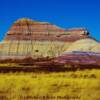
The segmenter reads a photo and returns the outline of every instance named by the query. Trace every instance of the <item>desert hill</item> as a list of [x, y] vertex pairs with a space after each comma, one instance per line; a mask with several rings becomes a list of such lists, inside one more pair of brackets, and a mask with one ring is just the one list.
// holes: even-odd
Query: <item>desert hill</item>
[[30, 19], [23, 18], [14, 22], [14, 23], [9, 30], [6, 35], [4, 40], [0, 45], [0, 55], [5, 56], [31, 56], [35, 58], [42, 57], [51, 57], [58, 56], [64, 52], [71, 44], [78, 40], [85, 39], [91, 39], [91, 38], [88, 31], [82, 28], [81, 28], [63, 29], [52, 24], [45, 22], [34, 21]]
[[[90, 36], [90, 34], [86, 29], [80, 28], [65, 29], [58, 27], [55, 25], [45, 22], [34, 21], [29, 19], [24, 18], [16, 21], [11, 27], [7, 33], [4, 39], [0, 44], [0, 64], [3, 64], [3, 67], [5, 63], [10, 64], [8, 63], [12, 64], [10, 68], [11, 68], [14, 70], [20, 70], [19, 68], [15, 68], [14, 66], [18, 67], [19, 65], [22, 71], [23, 70], [27, 71], [28, 70], [27, 67], [24, 67], [27, 65], [32, 67], [29, 69], [31, 72], [34, 68], [38, 69], [57, 70], [65, 70], [69, 68], [73, 69], [82, 68], [100, 68], [100, 43]], [[6, 67], [7, 72], [10, 69]]]
[[33, 40], [37, 41], [35, 40], [40, 41], [54, 41], [69, 42], [73, 42], [79, 39], [88, 38], [90, 38], [88, 34], [90, 33], [86, 30], [81, 28], [77, 29], [79, 28], [71, 29], [63, 29], [59, 27], [58, 27], [55, 25], [45, 22], [33, 21], [33, 20], [22, 18], [24, 19], [20, 19], [15, 22], [12, 26], [7, 33], [6, 38], [5, 36], [5, 40]]

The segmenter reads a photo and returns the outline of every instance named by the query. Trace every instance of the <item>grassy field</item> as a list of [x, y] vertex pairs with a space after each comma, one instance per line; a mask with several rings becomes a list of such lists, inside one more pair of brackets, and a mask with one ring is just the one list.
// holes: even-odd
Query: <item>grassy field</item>
[[100, 100], [100, 70], [92, 69], [94, 70], [88, 70], [72, 72], [61, 72], [55, 73], [57, 72], [49, 73], [26, 73], [22, 72], [10, 73], [0, 73], [0, 100]]

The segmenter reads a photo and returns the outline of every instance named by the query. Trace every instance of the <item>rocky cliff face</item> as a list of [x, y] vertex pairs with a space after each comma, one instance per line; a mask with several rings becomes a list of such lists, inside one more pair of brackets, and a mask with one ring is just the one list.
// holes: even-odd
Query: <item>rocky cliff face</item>
[[[100, 67], [100, 43], [99, 43], [94, 39], [93, 39], [89, 36], [89, 32], [87, 30], [80, 28], [67, 29], [63, 29], [49, 23], [45, 22], [32, 21], [32, 20], [23, 18], [25, 19], [21, 19], [15, 22], [7, 33], [7, 34], [3, 42], [0, 43], [0, 63], [4, 63], [5, 62], [10, 63], [8, 62], [15, 63], [23, 63], [35, 65], [40, 67], [41, 66], [47, 66], [45, 67], [52, 66], [61, 66], [70, 65], [79, 66], [79, 68], [83, 66], [95, 66]], [[99, 53], [94, 53], [97, 52]]]
[[81, 29], [72, 29], [66, 30], [58, 27], [49, 23], [45, 22], [41, 22], [33, 21], [29, 19], [21, 19], [15, 22], [7, 33], [6, 38], [5, 36], [5, 40], [31, 40], [46, 41], [60, 41], [69, 42], [73, 42], [77, 40], [87, 38], [91, 38], [87, 35], [89, 34], [87, 30], [83, 29], [79, 28]]
[[4, 40], [0, 45], [0, 55], [3, 56], [22, 56], [31, 56], [35, 58], [42, 57], [53, 57], [58, 56], [64, 52], [72, 43], [78, 40], [90, 38], [89, 33], [87, 30], [80, 28], [68, 29], [66, 30], [46, 22], [33, 21], [33, 20], [23, 18], [16, 21], [11, 27], [7, 33], [7, 34]]

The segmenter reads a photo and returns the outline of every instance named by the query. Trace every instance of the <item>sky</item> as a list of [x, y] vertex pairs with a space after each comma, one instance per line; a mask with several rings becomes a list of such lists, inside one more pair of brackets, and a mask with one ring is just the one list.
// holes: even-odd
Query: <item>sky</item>
[[29, 18], [35, 20], [49, 22], [56, 25], [66, 29], [71, 28], [81, 27], [85, 28], [91, 33], [90, 35], [95, 38], [96, 38], [96, 40], [100, 41], [100, 0], [0, 0], [0, 40], [2, 40], [6, 34], [6, 33], [14, 22], [18, 19], [23, 18]]

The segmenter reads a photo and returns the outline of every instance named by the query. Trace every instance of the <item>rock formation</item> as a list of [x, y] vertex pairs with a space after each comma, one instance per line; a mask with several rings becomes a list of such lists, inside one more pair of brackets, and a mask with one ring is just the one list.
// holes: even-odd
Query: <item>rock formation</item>
[[100, 43], [99, 43], [96, 41], [92, 39], [82, 39], [77, 41], [73, 43], [72, 44], [72, 45], [68, 47], [69, 48], [65, 50], [67, 51], [85, 51], [89, 52], [87, 51], [96, 52], [100, 52]]
[[49, 65], [49, 67], [60, 66], [62, 69], [62, 66], [71, 65], [73, 69], [76, 68], [75, 66], [78, 66], [78, 68], [83, 68], [83, 66], [85, 66], [84, 69], [87, 66], [91, 68], [92, 67], [100, 67], [100, 43], [98, 42], [90, 36], [88, 31], [85, 29], [81, 28], [63, 29], [61, 28], [46, 22], [44, 22], [34, 21], [29, 19], [23, 18], [24, 19], [20, 19], [15, 22], [7, 33], [6, 37], [5, 38], [0, 44], [0, 63], [17, 63], [23, 65], [27, 64], [30, 65], [39, 67], [43, 66], [44, 68], [46, 65], [47, 69]]
[[19, 20], [15, 22], [7, 33], [7, 36], [6, 34], [5, 40], [31, 40], [46, 41], [46, 40], [49, 41], [58, 41], [69, 42], [73, 42], [79, 39], [88, 38], [89, 38], [88, 33], [89, 35], [88, 31], [85, 31], [87, 30], [81, 28], [77, 29], [78, 28], [72, 29], [70, 29], [66, 30], [51, 24], [46, 22], [43, 22], [33, 21], [29, 19], [19, 19]]
[[46, 22], [43, 22], [35, 21], [28, 19], [24, 18], [16, 21], [11, 27], [7, 33], [7, 34], [4, 40], [0, 45], [0, 51], [0, 55], [5, 56], [31, 56], [35, 58], [41, 57], [45, 57], [49, 56], [52, 57], [60, 55], [62, 53], [74, 42], [81, 39], [92, 38], [89, 36], [89, 32], [86, 30], [81, 28], [77, 29], [79, 28], [68, 29], [66, 30]]
[[100, 53], [90, 52], [75, 51], [71, 51], [73, 52], [66, 52], [60, 56], [54, 59], [55, 64], [56, 63], [60, 63], [58, 64], [66, 67], [72, 70], [81, 69], [87, 69], [98, 68], [99, 70], [100, 66]]

